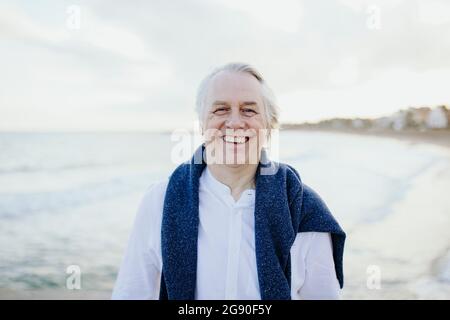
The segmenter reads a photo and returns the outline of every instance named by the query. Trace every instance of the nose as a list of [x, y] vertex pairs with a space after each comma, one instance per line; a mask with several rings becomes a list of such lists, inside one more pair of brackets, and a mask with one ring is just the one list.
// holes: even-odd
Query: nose
[[233, 107], [233, 109], [225, 123], [226, 127], [229, 128], [235, 129], [239, 128], [243, 128], [245, 127], [245, 123], [241, 117], [239, 110], [240, 109], [234, 109]]

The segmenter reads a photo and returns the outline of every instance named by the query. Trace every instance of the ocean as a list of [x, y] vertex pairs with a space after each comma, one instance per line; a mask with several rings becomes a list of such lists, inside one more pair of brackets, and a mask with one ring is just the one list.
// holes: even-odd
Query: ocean
[[[101, 297], [109, 298], [139, 202], [145, 190], [152, 182], [166, 178], [178, 163], [171, 161], [176, 141], [172, 141], [170, 134], [158, 133], [0, 133], [0, 295], [7, 290], [17, 296], [29, 291], [37, 292], [61, 292], [61, 298], [67, 290], [68, 267], [77, 266], [81, 272], [81, 297], [90, 298], [90, 292], [100, 293]], [[426, 175], [430, 184], [420, 196], [432, 198], [434, 193], [444, 194], [450, 183], [450, 155], [447, 149], [429, 145], [376, 137], [316, 132], [287, 131], [280, 134], [279, 160], [293, 165], [299, 172], [303, 181], [319, 193], [348, 235], [344, 261], [346, 282], [344, 298], [450, 298], [449, 252], [450, 238], [440, 229], [443, 224], [448, 231], [450, 209], [449, 200], [441, 199], [432, 203], [433, 207], [426, 208], [428, 217], [436, 213], [439, 224], [430, 226], [432, 234], [428, 245], [441, 250], [436, 256], [415, 260], [397, 259], [405, 249], [395, 242], [395, 228], [408, 228], [408, 221], [396, 227], [392, 220], [408, 207], [411, 215], [417, 215], [424, 210], [416, 196], [411, 198], [411, 194]], [[381, 288], [369, 288], [367, 278], [374, 265], [381, 269]], [[383, 237], [383, 227], [392, 228], [391, 242], [382, 242], [376, 237]], [[411, 263], [417, 263], [417, 272], [403, 272]], [[413, 238], [410, 244], [412, 255], [422, 253], [413, 249], [416, 245]], [[398, 246], [392, 255], [384, 255], [387, 249]], [[405, 237], [404, 246], [409, 246]]]

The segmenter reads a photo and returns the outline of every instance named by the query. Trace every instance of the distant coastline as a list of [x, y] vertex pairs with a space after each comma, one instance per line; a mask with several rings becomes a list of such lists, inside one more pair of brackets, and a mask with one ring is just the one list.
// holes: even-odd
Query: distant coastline
[[424, 131], [419, 131], [410, 129], [399, 131], [390, 130], [376, 131], [363, 130], [348, 128], [334, 129], [336, 128], [310, 127], [288, 127], [282, 126], [282, 131], [287, 131], [291, 130], [300, 131], [306, 131], [329, 132], [340, 134], [354, 134], [379, 137], [384, 138], [393, 138], [411, 142], [412, 143], [427, 143], [450, 148], [450, 129], [439, 129]]
[[365, 118], [333, 118], [324, 120], [314, 123], [285, 123], [281, 125], [281, 130], [286, 131], [292, 130], [315, 131], [320, 131], [338, 133], [367, 135], [380, 137], [393, 138], [409, 141], [413, 143], [421, 142], [434, 144], [450, 148], [450, 111], [447, 106], [443, 105], [434, 108], [426, 107], [402, 109], [391, 115], [373, 119]]

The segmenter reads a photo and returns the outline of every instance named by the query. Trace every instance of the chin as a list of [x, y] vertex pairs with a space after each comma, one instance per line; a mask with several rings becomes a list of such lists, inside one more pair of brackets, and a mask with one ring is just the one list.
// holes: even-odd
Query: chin
[[248, 164], [244, 163], [242, 164], [223, 164], [227, 167], [232, 168], [238, 168], [246, 165]]

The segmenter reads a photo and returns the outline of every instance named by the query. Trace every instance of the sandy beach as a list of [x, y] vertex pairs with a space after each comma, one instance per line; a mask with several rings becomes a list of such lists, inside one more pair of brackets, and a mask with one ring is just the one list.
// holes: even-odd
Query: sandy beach
[[450, 129], [442, 130], [438, 130], [420, 131], [408, 129], [400, 131], [387, 130], [381, 131], [373, 131], [353, 129], [349, 128], [341, 129], [326, 129], [302, 128], [300, 129], [292, 129], [296, 131], [315, 132], [328, 132], [338, 134], [350, 134], [383, 138], [396, 139], [410, 142], [411, 144], [424, 143], [432, 144], [445, 147], [450, 148]]
[[[448, 198], [448, 191], [450, 187], [450, 161], [430, 168], [415, 178], [410, 188], [406, 193], [404, 198], [393, 206], [393, 213], [380, 221], [366, 225], [360, 225], [348, 233], [349, 240], [348, 244], [347, 267], [348, 283], [342, 298], [357, 299], [361, 297], [377, 299], [450, 299], [450, 231], [450, 204]], [[362, 265], [379, 267], [381, 275], [381, 287], [377, 289], [371, 289], [361, 284], [367, 281], [370, 270], [357, 268]]]
[[[347, 244], [345, 257], [346, 275], [346, 285], [342, 293], [342, 299], [450, 299], [450, 227], [450, 201], [447, 194], [450, 189], [450, 130], [440, 130], [424, 132], [411, 131], [392, 132], [394, 131], [374, 132], [348, 129], [344, 130], [327, 130], [301, 129], [298, 131], [331, 133], [342, 136], [359, 136], [387, 140], [398, 140], [407, 143], [410, 148], [421, 148], [425, 153], [432, 149], [445, 156], [443, 160], [431, 166], [427, 167], [413, 178], [401, 199], [395, 202], [390, 209], [392, 213], [378, 221], [366, 224], [362, 223], [347, 230]], [[380, 276], [379, 287], [372, 288], [370, 278], [378, 272]]]

